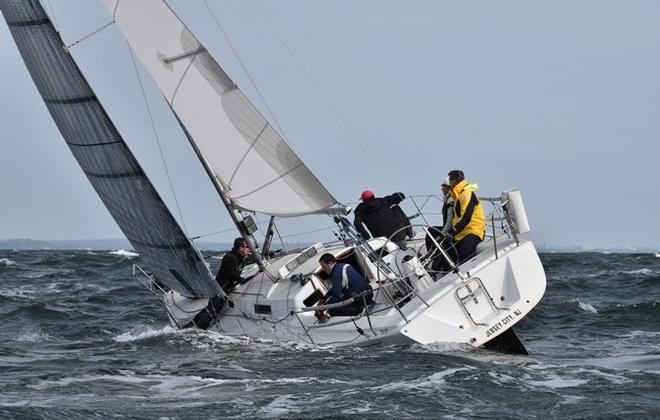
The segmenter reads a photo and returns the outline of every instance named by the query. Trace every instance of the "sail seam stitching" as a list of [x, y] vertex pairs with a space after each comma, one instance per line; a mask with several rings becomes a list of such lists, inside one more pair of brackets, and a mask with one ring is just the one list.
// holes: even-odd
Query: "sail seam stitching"
[[261, 186], [247, 193], [240, 195], [241, 196], [232, 197], [232, 199], [236, 200], [250, 195], [266, 187], [283, 178], [294, 171], [300, 167], [304, 165], [302, 162], [297, 165], [276, 178]]
[[81, 147], [82, 147], [103, 146], [112, 144], [123, 143], [123, 141], [120, 141], [116, 140], [114, 141], [110, 141], [106, 142], [89, 144], [79, 143], [75, 143], [66, 141], [66, 144], [70, 146]]
[[93, 95], [89, 96], [79, 97], [72, 98], [60, 99], [44, 99], [44, 101], [48, 104], [53, 104], [57, 105], [62, 104], [73, 104], [93, 101], [97, 98]]
[[201, 51], [197, 50], [192, 56], [192, 57], [181, 77], [178, 82], [176, 87], [171, 97], [170, 102], [173, 108], [174, 106], [174, 101], [180, 87], [194, 61], [198, 56]]
[[244, 154], [234, 170], [232, 174], [228, 183], [228, 187], [231, 187], [231, 185], [235, 176], [245, 160], [250, 151], [253, 150], [255, 145], [270, 124], [267, 121], [266, 123]]
[[137, 177], [141, 176], [145, 176], [145, 173], [141, 170], [134, 171], [130, 171], [118, 173], [111, 173], [107, 174], [97, 173], [85, 171], [85, 173], [88, 177], [101, 178], [109, 178], [107, 179], [116, 178]]
[[42, 19], [38, 19], [25, 21], [7, 22], [7, 25], [13, 27], [18, 27], [37, 26], [47, 24], [51, 21], [47, 18], [40, 18]]

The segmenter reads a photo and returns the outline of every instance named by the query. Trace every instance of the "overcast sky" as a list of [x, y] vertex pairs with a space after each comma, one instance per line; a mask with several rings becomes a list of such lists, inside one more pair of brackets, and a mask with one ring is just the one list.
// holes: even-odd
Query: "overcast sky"
[[[353, 202], [366, 187], [381, 195], [399, 190], [409, 194], [438, 193], [438, 184], [450, 169], [464, 169], [469, 180], [480, 183], [482, 195], [495, 195], [515, 187], [522, 191], [533, 232], [529, 235], [537, 244], [606, 247], [660, 247], [660, 164], [660, 2], [655, 0], [509, 1], [290, 1], [226, 0], [209, 2], [266, 102], [262, 101], [203, 3], [182, 0], [169, 2], [267, 118], [276, 122], [292, 146], [340, 201]], [[3, 136], [0, 157], [0, 238], [75, 239], [122, 237], [61, 138], [22, 61], [3, 19], [0, 25], [0, 121]], [[175, 214], [179, 218], [127, 50], [118, 28], [114, 25], [72, 48], [72, 53], [128, 143]], [[189, 236], [232, 228], [211, 186], [155, 86], [141, 69], [167, 164]], [[49, 0], [66, 43], [71, 43], [111, 20], [100, 1]], [[285, 222], [283, 235], [330, 224], [324, 219]], [[205, 238], [222, 242], [236, 235], [230, 232]], [[307, 241], [329, 237], [309, 235], [298, 238]]]

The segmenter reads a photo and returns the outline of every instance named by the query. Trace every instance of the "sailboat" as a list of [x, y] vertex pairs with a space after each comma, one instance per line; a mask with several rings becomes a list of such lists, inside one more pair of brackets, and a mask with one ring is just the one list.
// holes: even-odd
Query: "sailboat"
[[[512, 328], [538, 304], [546, 288], [545, 273], [533, 244], [520, 236], [530, 230], [520, 191], [508, 191], [498, 197], [480, 198], [493, 203], [487, 229], [488, 234], [474, 257], [457, 266], [436, 242], [434, 253], [424, 245], [429, 226], [421, 210], [409, 219], [418, 234], [404, 243], [381, 237], [364, 240], [346, 218], [351, 208], [339, 202], [304, 163], [164, 0], [103, 0], [108, 12], [164, 96], [241, 236], [250, 247], [253, 262], [242, 269], [245, 282], [227, 293], [220, 288], [195, 243], [184, 233], [100, 103], [38, 0], [0, 0], [0, 8], [28, 69], [66, 143], [111, 215], [143, 260], [144, 267], [135, 267], [136, 278], [160, 299], [174, 328], [194, 327], [201, 313], [211, 317], [206, 328], [229, 335], [335, 346], [449, 342], [526, 354], [526, 350]], [[330, 288], [319, 264], [319, 257], [326, 252], [353, 267], [371, 283], [374, 302], [357, 315], [324, 317], [328, 310], [350, 304], [360, 296], [326, 306], [320, 299]], [[269, 249], [278, 219], [323, 214], [335, 223], [336, 242], [318, 243], [297, 251], [274, 254]], [[258, 228], [252, 214], [269, 216], [265, 243], [260, 247], [253, 235]], [[429, 258], [432, 253], [445, 260], [452, 270], [439, 273], [429, 270]], [[217, 313], [209, 303], [219, 298], [226, 302]]]

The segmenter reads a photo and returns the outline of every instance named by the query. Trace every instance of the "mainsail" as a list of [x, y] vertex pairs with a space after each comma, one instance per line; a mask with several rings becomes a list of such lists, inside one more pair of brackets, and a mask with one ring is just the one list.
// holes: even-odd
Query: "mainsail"
[[69, 53], [38, 0], [0, 0], [0, 7], [19, 50], [34, 81], [65, 141], [111, 215], [159, 282], [187, 297], [209, 297], [223, 294], [202, 257], [182, 231], [113, 124]]
[[259, 112], [199, 41], [163, 0], [144, 0], [136, 1], [104, 0], [105, 4], [134, 51], [147, 69], [173, 110], [187, 130], [201, 155], [202, 162], [210, 170], [213, 180], [233, 207], [278, 216], [292, 216], [323, 212], [338, 204], [336, 200], [305, 165], [286, 142]]

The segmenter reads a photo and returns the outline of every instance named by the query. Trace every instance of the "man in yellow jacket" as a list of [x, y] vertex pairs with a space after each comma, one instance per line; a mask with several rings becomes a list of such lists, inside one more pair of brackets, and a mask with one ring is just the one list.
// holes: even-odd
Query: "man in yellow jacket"
[[[448, 233], [453, 240], [448, 250], [449, 255], [459, 264], [463, 263], [475, 254], [477, 245], [483, 240], [485, 233], [485, 217], [482, 205], [475, 192], [479, 185], [468, 183], [462, 170], [453, 170], [448, 173], [449, 177], [450, 195], [454, 201], [452, 226]], [[446, 265], [442, 268], [448, 269]]]

